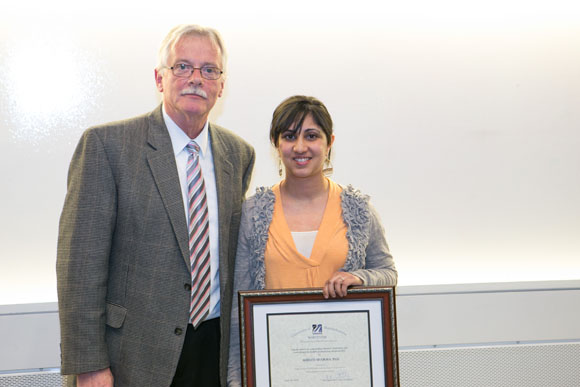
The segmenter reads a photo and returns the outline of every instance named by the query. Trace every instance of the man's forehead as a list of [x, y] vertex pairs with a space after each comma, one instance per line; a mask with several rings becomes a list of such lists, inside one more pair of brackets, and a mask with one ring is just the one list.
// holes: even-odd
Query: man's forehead
[[219, 46], [215, 40], [208, 36], [202, 35], [196, 35], [192, 34], [188, 35], [185, 35], [175, 42], [172, 47], [169, 55], [173, 57], [184, 54], [186, 55], [190, 53], [183, 46], [188, 44], [192, 42], [196, 43], [198, 42], [205, 45], [204, 50], [209, 54], [216, 54], [216, 60], [221, 61], [222, 59], [222, 54]]
[[189, 34], [181, 37], [173, 44], [172, 49], [175, 50], [179, 46], [185, 45], [192, 42], [207, 45], [207, 47], [220, 53], [221, 51], [219, 46], [215, 39], [211, 38], [210, 36], [194, 34]]

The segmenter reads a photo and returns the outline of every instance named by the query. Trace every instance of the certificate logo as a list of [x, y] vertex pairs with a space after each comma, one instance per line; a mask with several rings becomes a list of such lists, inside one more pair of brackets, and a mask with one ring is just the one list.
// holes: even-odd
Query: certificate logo
[[322, 324], [312, 324], [312, 334], [315, 335], [322, 335], [323, 333], [323, 329]]

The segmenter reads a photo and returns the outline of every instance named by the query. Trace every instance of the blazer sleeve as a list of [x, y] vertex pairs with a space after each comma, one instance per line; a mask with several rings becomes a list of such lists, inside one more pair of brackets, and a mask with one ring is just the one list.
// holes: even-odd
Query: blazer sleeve
[[105, 304], [109, 257], [112, 236], [116, 220], [116, 188], [113, 172], [102, 141], [95, 130], [88, 130], [82, 137], [72, 158], [68, 174], [67, 193], [60, 220], [58, 241], [56, 270], [61, 334], [61, 373], [66, 374], [77, 374], [110, 367], [105, 340]]
[[250, 290], [252, 286], [251, 271], [252, 250], [250, 246], [248, 236], [251, 231], [251, 211], [249, 202], [247, 200], [243, 206], [236, 256], [234, 276], [233, 299], [232, 303], [230, 333], [230, 346], [228, 367], [227, 380], [227, 386], [232, 387], [242, 386], [242, 381], [240, 347], [239, 315], [238, 294], [238, 290]]
[[364, 285], [369, 286], [396, 286], [398, 275], [393, 258], [390, 252], [385, 236], [385, 231], [380, 221], [378, 213], [374, 207], [369, 203], [370, 222], [369, 227], [369, 242], [366, 249], [365, 265], [365, 269], [356, 270], [351, 273], [362, 279]]

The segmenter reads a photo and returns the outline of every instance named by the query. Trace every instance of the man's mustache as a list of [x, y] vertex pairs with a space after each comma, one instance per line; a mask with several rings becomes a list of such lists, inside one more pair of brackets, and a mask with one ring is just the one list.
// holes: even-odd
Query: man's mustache
[[181, 91], [181, 95], [196, 95], [201, 97], [205, 99], [207, 99], [207, 93], [202, 89], [198, 87], [191, 87]]

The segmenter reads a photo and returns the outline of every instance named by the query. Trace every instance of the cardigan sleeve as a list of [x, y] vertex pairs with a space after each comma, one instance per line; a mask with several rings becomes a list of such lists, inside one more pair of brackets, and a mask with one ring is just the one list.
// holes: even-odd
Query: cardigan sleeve
[[251, 267], [252, 253], [249, 236], [252, 231], [252, 218], [251, 214], [252, 210], [252, 199], [248, 199], [243, 205], [237, 248], [234, 276], [233, 298], [231, 314], [230, 337], [230, 345], [227, 378], [227, 386], [236, 387], [241, 385], [242, 381], [240, 351], [239, 311], [238, 298], [238, 290], [251, 290]]
[[398, 275], [393, 258], [390, 252], [385, 236], [385, 231], [382, 225], [377, 210], [368, 202], [370, 216], [369, 221], [369, 241], [365, 251], [366, 255], [364, 269], [353, 270], [351, 273], [362, 279], [364, 286], [396, 286]]

